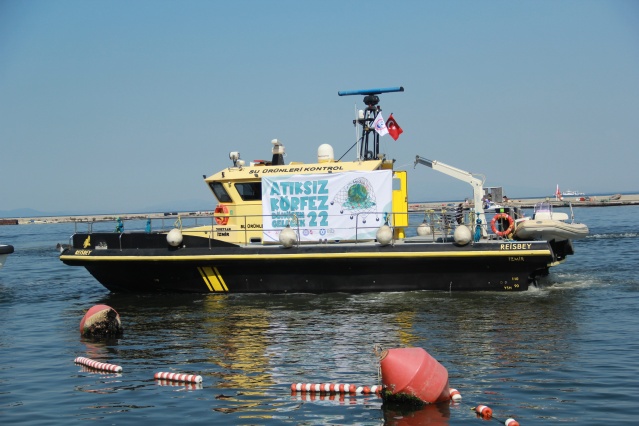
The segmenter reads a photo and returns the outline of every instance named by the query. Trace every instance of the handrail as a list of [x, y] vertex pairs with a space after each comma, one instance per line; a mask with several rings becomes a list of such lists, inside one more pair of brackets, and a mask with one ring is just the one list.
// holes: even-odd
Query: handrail
[[572, 202], [569, 201], [569, 206], [571, 214], [570, 216], [571, 220], [571, 223], [574, 223], [574, 214], [573, 209]]
[[[456, 220], [455, 209], [449, 206], [436, 210], [425, 210], [421, 212], [360, 212], [353, 214], [355, 221], [353, 225], [355, 233], [353, 242], [357, 244], [366, 241], [370, 241], [369, 234], [364, 239], [362, 231], [377, 228], [387, 222], [393, 231], [392, 245], [398, 241], [394, 223], [398, 216], [408, 215], [408, 225], [403, 227], [406, 238], [417, 237], [417, 228], [425, 221], [431, 230], [429, 237], [434, 243], [440, 239], [445, 242], [459, 225]], [[223, 225], [225, 232], [233, 233], [242, 232], [243, 240], [237, 240], [239, 245], [251, 245], [250, 235], [263, 237], [265, 231], [276, 231], [282, 228], [265, 226], [270, 223], [266, 218], [276, 216], [281, 219], [281, 215], [256, 215], [232, 216], [236, 221], [234, 225]], [[203, 236], [207, 237], [209, 249], [213, 248], [217, 228], [223, 226], [217, 224], [213, 215], [192, 217], [182, 217], [184, 232], [197, 233], [201, 232]], [[86, 233], [90, 234], [100, 232], [113, 232], [113, 228], [107, 224], [113, 223], [116, 219], [95, 221], [74, 221], [74, 234], [78, 234], [82, 224], [86, 224]], [[131, 219], [123, 219], [125, 232], [119, 234], [119, 249], [124, 250], [123, 234], [141, 233], [145, 232], [146, 219], [137, 218]], [[304, 228], [296, 212], [291, 212], [288, 221], [296, 231], [296, 242], [298, 247], [306, 242], [302, 240], [302, 232]], [[462, 224], [468, 226], [473, 234], [477, 225], [473, 222], [476, 216], [472, 210], [464, 212]], [[169, 232], [165, 229], [165, 218], [149, 218], [153, 223], [159, 220], [162, 225], [160, 230], [153, 226], [153, 233]], [[373, 220], [365, 224], [362, 215], [368, 215], [372, 217], [379, 215], [379, 221]], [[270, 239], [266, 241], [262, 240], [261, 244], [277, 244], [277, 240]], [[482, 229], [489, 228], [488, 224], [481, 223]], [[319, 238], [318, 242], [323, 242], [323, 238]], [[73, 235], [69, 239], [72, 244]], [[202, 218], [207, 220], [202, 224]], [[260, 224], [254, 228], [250, 226]], [[336, 238], [334, 242], [341, 242]], [[488, 234], [489, 239], [493, 234]]]

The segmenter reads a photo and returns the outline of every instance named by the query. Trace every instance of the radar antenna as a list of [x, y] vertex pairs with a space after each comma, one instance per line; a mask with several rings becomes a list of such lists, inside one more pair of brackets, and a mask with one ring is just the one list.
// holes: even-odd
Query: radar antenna
[[[377, 95], [384, 93], [397, 92], [403, 92], [404, 88], [401, 86], [397, 87], [381, 88], [359, 90], [343, 91], [338, 91], [338, 96], [364, 95], [364, 102], [367, 106], [365, 110], [359, 112], [357, 119], [353, 121], [354, 126], [361, 125], [362, 129], [362, 136], [356, 143], [360, 144], [358, 151], [358, 160], [366, 160], [379, 159], [379, 139], [380, 135], [374, 130], [372, 124], [377, 116], [381, 111], [379, 104], [379, 98]], [[372, 141], [370, 137], [372, 133]]]

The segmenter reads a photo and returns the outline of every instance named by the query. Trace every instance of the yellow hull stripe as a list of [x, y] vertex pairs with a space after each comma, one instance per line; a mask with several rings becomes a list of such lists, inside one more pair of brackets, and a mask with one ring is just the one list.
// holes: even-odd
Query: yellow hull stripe
[[486, 257], [533, 256], [548, 256], [552, 253], [548, 250], [504, 250], [502, 251], [460, 252], [403, 252], [399, 253], [359, 252], [296, 254], [264, 254], [214, 255], [182, 256], [108, 256], [66, 255], [59, 256], [61, 260], [80, 260], [85, 262], [132, 261], [172, 261], [179, 262], [183, 261], [230, 260], [253, 259], [267, 260], [288, 259], [327, 259], [377, 258], [381, 259], [390, 258], [463, 258]]
[[209, 289], [209, 291], [222, 292], [228, 292], [228, 289], [221, 275], [216, 267], [199, 267], [197, 268], [205, 283]]

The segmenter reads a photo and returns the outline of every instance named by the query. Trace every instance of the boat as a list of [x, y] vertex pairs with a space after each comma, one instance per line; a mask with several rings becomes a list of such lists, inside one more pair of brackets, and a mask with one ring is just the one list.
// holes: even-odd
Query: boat
[[9, 254], [13, 253], [15, 248], [11, 245], [5, 244], [0, 244], [0, 269], [2, 269]]
[[491, 201], [485, 201], [484, 204], [484, 211], [487, 212], [498, 212], [502, 211], [505, 207], [505, 206], [500, 204], [489, 202]]
[[577, 191], [569, 190], [567, 190], [562, 192], [562, 196], [585, 196], [585, 193]]
[[380, 137], [384, 135], [379, 94], [405, 91], [402, 86], [339, 92], [340, 96], [362, 95], [366, 107], [359, 111], [353, 123], [357, 130], [355, 143], [344, 154], [357, 147], [351, 160], [335, 159], [332, 145], [322, 144], [317, 149], [317, 161], [312, 163], [284, 162], [285, 146], [277, 138], [271, 141], [271, 160], [243, 161], [238, 150], [229, 153], [229, 166], [203, 179], [217, 201], [214, 213], [205, 215], [180, 214], [172, 226], [152, 224], [150, 218], [145, 226], [126, 223], [108, 224], [106, 230], [99, 230], [100, 222], [78, 222], [67, 246], [61, 245], [60, 259], [67, 265], [85, 267], [104, 287], [113, 292], [273, 293], [377, 292], [427, 290], [456, 291], [523, 291], [572, 253], [572, 246], [563, 242], [539, 240], [511, 240], [505, 231], [492, 232], [482, 207], [483, 181], [464, 171], [438, 161], [416, 156], [415, 165], [422, 164], [466, 182], [473, 187], [474, 205], [457, 216], [449, 211], [408, 212], [408, 182], [406, 170], [395, 169], [394, 162], [380, 151]]
[[587, 225], [573, 221], [575, 216], [571, 214], [572, 218], [570, 223], [568, 214], [563, 212], [554, 212], [551, 203], [547, 202], [539, 202], [534, 207], [533, 217], [516, 220], [516, 227], [514, 231], [514, 238], [520, 240], [526, 240], [569, 241], [588, 237], [589, 231]]

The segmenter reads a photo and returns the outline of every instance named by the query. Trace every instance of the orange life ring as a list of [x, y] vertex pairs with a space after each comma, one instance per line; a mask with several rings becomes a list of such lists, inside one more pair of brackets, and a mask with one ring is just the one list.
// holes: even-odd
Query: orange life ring
[[[223, 214], [228, 215], [229, 211], [227, 207], [225, 205], [219, 204], [218, 204], [215, 209], [214, 213], [217, 214]], [[229, 217], [227, 216], [215, 216], [215, 220], [218, 225], [225, 225], [228, 223]]]
[[[503, 237], [513, 232], [514, 226], [514, 222], [512, 218], [508, 214], [504, 213], [500, 213], [495, 215], [491, 221], [491, 228], [493, 232], [497, 235]], [[509, 224], [508, 228], [503, 231], [497, 231], [496, 226], [496, 221], [501, 218], [508, 219]]]

